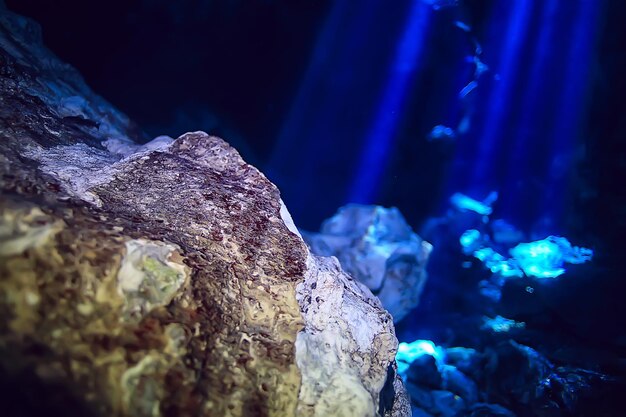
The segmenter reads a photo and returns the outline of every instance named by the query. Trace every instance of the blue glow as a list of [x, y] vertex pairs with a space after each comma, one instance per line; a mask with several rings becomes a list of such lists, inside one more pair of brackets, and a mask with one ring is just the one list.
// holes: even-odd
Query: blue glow
[[469, 94], [475, 89], [478, 85], [477, 81], [473, 80], [467, 84], [459, 93], [459, 97], [462, 98], [466, 97]]
[[488, 260], [493, 259], [500, 260], [498, 259], [502, 256], [495, 252], [492, 248], [486, 247], [487, 248], [482, 248], [477, 250], [473, 252], [473, 256], [480, 260], [480, 261], [485, 262]]
[[434, 357], [438, 365], [442, 364], [445, 356], [444, 351], [441, 347], [435, 345], [435, 343], [429, 340], [417, 340], [410, 343], [401, 342], [398, 347], [396, 358], [398, 366], [398, 373], [404, 375], [413, 361], [417, 358], [424, 355], [429, 355]]
[[573, 247], [566, 238], [555, 236], [551, 236], [543, 240], [527, 243], [522, 243], [511, 249], [510, 254], [526, 275], [541, 278], [555, 278], [565, 273], [564, 263], [568, 263], [579, 264], [591, 260], [594, 252], [590, 249], [578, 247]]
[[483, 317], [483, 323], [481, 327], [483, 329], [487, 329], [497, 333], [509, 332], [512, 329], [521, 329], [525, 328], [526, 324], [524, 322], [520, 322], [497, 315], [497, 316], [493, 318], [487, 317]]
[[[537, 98], [545, 94], [539, 89], [544, 88], [545, 79], [544, 73], [549, 71], [550, 59], [554, 59], [551, 53], [552, 48], [559, 48], [551, 43], [553, 41], [555, 22], [558, 16], [557, 12], [558, 0], [545, 0], [541, 5], [542, 10], [538, 36], [531, 59], [531, 67], [530, 72], [525, 81], [525, 88], [520, 111], [520, 118], [519, 125], [525, 127], [537, 126], [543, 109], [537, 102]], [[516, 129], [513, 138], [509, 138], [514, 142], [510, 158], [510, 162], [507, 166], [509, 171], [505, 174], [505, 183], [512, 184], [523, 181], [537, 168], [533, 164], [533, 147], [529, 145], [527, 129]], [[519, 211], [521, 206], [516, 195], [512, 194], [506, 197], [504, 208], [510, 216], [520, 215]]]
[[453, 129], [449, 127], [442, 125], [436, 125], [431, 131], [428, 136], [428, 140], [432, 141], [446, 139], [454, 139], [456, 135]]
[[494, 259], [490, 261], [485, 262], [486, 266], [489, 268], [492, 273], [497, 274], [505, 278], [518, 277], [524, 276], [522, 270], [508, 260], [507, 260], [502, 257], [501, 259]]
[[460, 243], [463, 248], [464, 252], [467, 250], [472, 248], [477, 242], [480, 239], [481, 235], [479, 231], [475, 229], [471, 229], [464, 232], [460, 239]]
[[455, 26], [456, 26], [465, 32], [469, 33], [470, 31], [471, 33], [471, 27], [465, 23], [461, 21], [456, 21], [454, 22]]
[[349, 201], [359, 203], [371, 203], [377, 193], [380, 177], [385, 171], [389, 152], [395, 137], [398, 120], [404, 109], [405, 96], [418, 65], [420, 56], [428, 30], [431, 7], [427, 4], [419, 1], [415, 1], [409, 15], [408, 22], [402, 39], [399, 44], [394, 63], [388, 78], [388, 84], [385, 89], [374, 123], [366, 139], [357, 171], [352, 184]]
[[544, 208], [549, 218], [560, 219], [564, 201], [562, 194], [574, 173], [575, 165], [571, 160], [575, 144], [579, 138], [586, 102], [585, 98], [590, 85], [590, 62], [594, 61], [593, 53], [595, 40], [598, 35], [598, 20], [599, 12], [602, 2], [587, 0], [575, 2], [576, 16], [569, 25], [571, 32], [568, 38], [568, 53], [562, 84], [562, 91], [558, 107], [559, 111], [554, 125], [552, 151], [552, 164], [548, 168], [547, 176], [549, 189], [557, 193], [558, 199], [553, 195], [544, 197]]
[[489, 216], [492, 212], [491, 204], [497, 197], [497, 193], [495, 193], [495, 199], [491, 193], [486, 202], [480, 202], [468, 196], [461, 193], [454, 193], [450, 198], [450, 203], [460, 211], [472, 211], [482, 215]]
[[504, 41], [501, 47], [501, 59], [498, 71], [501, 80], [495, 84], [488, 101], [487, 119], [485, 120], [481, 134], [472, 183], [477, 184], [486, 183], [495, 163], [497, 148], [496, 144], [502, 137], [502, 128], [509, 113], [509, 105], [521, 55], [520, 51], [526, 36], [533, 2], [523, 1], [516, 1], [511, 3]]
[[493, 240], [498, 243], [507, 244], [511, 246], [520, 242], [524, 240], [524, 233], [519, 230], [514, 226], [508, 222], [502, 219], [497, 219], [490, 222], [492, 233]]
[[446, 8], [453, 7], [458, 5], [458, 0], [421, 0], [425, 3], [424, 4], [428, 5], [434, 9], [434, 10], [438, 10]]
[[509, 250], [510, 258], [507, 258], [488, 246], [483, 246], [486, 241], [478, 230], [472, 229], [463, 233], [459, 241], [465, 254], [470, 254], [480, 261], [494, 274], [506, 278], [526, 276], [540, 278], [555, 278], [565, 273], [564, 263], [580, 264], [592, 260], [593, 252], [590, 248], [573, 247], [565, 237], [551, 236], [545, 239], [528, 243], [521, 243]]

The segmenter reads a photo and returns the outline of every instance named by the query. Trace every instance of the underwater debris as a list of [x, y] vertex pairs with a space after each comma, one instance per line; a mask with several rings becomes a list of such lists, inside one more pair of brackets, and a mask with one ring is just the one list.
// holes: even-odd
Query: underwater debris
[[462, 98], [466, 97], [469, 94], [478, 86], [478, 84], [475, 80], [471, 80], [465, 87], [463, 87], [459, 93], [459, 97]]
[[443, 125], [437, 125], [431, 130], [427, 137], [429, 141], [451, 140], [455, 139], [456, 135], [455, 131], [451, 128]]
[[424, 3], [430, 6], [435, 10], [440, 10], [446, 8], [454, 7], [458, 5], [459, 0], [422, 0]]
[[486, 199], [481, 202], [461, 193], [455, 193], [450, 198], [450, 202], [454, 207], [460, 211], [472, 211], [484, 216], [489, 216], [492, 212], [491, 205], [498, 199], [498, 193], [494, 191], [490, 193]]
[[[489, 66], [483, 62], [481, 58], [483, 51], [482, 47], [472, 32], [472, 27], [467, 23], [456, 19], [454, 26], [464, 32], [468, 38], [473, 48], [472, 53], [464, 59], [466, 62], [474, 66], [473, 76], [458, 93], [458, 100], [462, 104], [463, 110], [460, 120], [455, 128], [439, 125], [435, 126], [428, 134], [427, 139], [431, 141], [446, 139], [447, 140], [454, 139], [466, 133], [470, 128], [472, 116], [474, 112], [474, 101], [471, 93], [474, 92], [479, 85], [479, 80], [485, 73], [489, 71]], [[434, 1], [427, 1], [428, 4], [439, 3]], [[442, 7], [432, 6], [437, 10]]]
[[471, 32], [471, 27], [467, 24], [461, 21], [455, 21], [455, 26], [467, 33]]
[[592, 259], [593, 255], [593, 250], [586, 248], [573, 246], [566, 238], [557, 236], [550, 236], [545, 239], [528, 243], [521, 243], [509, 251], [511, 256], [515, 259], [526, 275], [541, 278], [552, 278], [560, 276], [565, 272], [564, 263], [579, 264], [584, 263]]
[[572, 246], [566, 238], [557, 236], [550, 236], [542, 240], [526, 243], [521, 243], [509, 250], [510, 258], [505, 257], [487, 245], [489, 240], [477, 230], [472, 229], [463, 233], [459, 240], [465, 254], [470, 254], [483, 263], [493, 274], [497, 274], [505, 278], [526, 276], [538, 278], [554, 278], [560, 276], [567, 270], [562, 266], [566, 263], [579, 264], [592, 260], [593, 250], [585, 248]]
[[526, 327], [526, 322], [520, 322], [497, 315], [496, 317], [492, 318], [485, 316], [483, 318], [483, 323], [480, 329], [486, 330], [490, 330], [496, 333], [508, 332], [512, 329], [522, 329]]

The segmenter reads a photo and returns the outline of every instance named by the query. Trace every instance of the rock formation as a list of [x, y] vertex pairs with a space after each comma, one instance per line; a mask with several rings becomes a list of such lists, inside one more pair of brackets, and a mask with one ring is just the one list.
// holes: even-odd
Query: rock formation
[[175, 140], [163, 136], [141, 146], [142, 135], [125, 116], [88, 89], [76, 71], [43, 47], [37, 25], [0, 7], [0, 313], [0, 405], [5, 415], [250, 416], [409, 416], [406, 397], [393, 365], [397, 344], [391, 318], [371, 292], [345, 274], [335, 261], [310, 254], [281, 201], [278, 189], [224, 141], [201, 132], [186, 134]]
[[339, 209], [335, 215], [324, 222], [319, 233], [305, 233], [304, 237], [314, 253], [321, 256], [336, 256], [344, 269], [369, 288], [381, 301], [383, 305], [392, 315], [395, 322], [399, 321], [418, 305], [420, 296], [427, 277], [426, 266], [432, 246], [414, 233], [397, 208], [386, 208], [378, 206], [349, 205]]

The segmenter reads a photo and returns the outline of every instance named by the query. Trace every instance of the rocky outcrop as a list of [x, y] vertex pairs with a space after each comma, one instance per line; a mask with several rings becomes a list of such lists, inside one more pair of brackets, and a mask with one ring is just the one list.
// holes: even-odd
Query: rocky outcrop
[[310, 255], [306, 279], [298, 285], [298, 298], [306, 325], [304, 331], [298, 334], [296, 345], [298, 367], [302, 370], [303, 382], [300, 394], [299, 415], [308, 416], [376, 416], [378, 404], [377, 398], [385, 383], [385, 377], [381, 378], [381, 371], [387, 374], [387, 368], [394, 359], [397, 346], [390, 316], [366, 287], [355, 281], [343, 271], [335, 258], [320, 258]]
[[[6, 415], [251, 416], [343, 416], [408, 415], [400, 400], [405, 400], [392, 367], [397, 344], [391, 318], [371, 293], [346, 275], [333, 260], [311, 256], [282, 203], [277, 188], [224, 141], [201, 132], [188, 133], [175, 140], [163, 136], [141, 146], [133, 141], [141, 138], [128, 119], [88, 89], [73, 68], [61, 63], [41, 45], [38, 27], [30, 21], [0, 9], [0, 110], [0, 368], [1, 406]], [[35, 390], [38, 401], [29, 401]]]
[[386, 208], [378, 206], [356, 205], [341, 207], [336, 214], [324, 222], [319, 233], [304, 233], [304, 237], [314, 254], [325, 256], [336, 256], [344, 269], [369, 288], [381, 301], [383, 305], [392, 315], [395, 322], [399, 321], [418, 305], [420, 296], [427, 277], [426, 266], [432, 246], [414, 233], [397, 208]]

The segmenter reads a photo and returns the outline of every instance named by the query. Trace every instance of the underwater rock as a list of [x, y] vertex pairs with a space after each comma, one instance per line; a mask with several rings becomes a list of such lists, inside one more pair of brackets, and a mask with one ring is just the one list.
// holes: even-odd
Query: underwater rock
[[421, 355], [412, 361], [407, 372], [407, 379], [421, 386], [427, 387], [431, 389], [440, 389], [442, 386], [442, 376], [437, 366], [435, 358], [430, 355]]
[[419, 387], [419, 386], [409, 381], [406, 384], [407, 391], [413, 404], [424, 410], [432, 410], [434, 406], [434, 401], [431, 390]]
[[421, 408], [413, 406], [412, 409], [412, 417], [432, 417], [432, 415]]
[[469, 405], [475, 403], [478, 399], [478, 390], [475, 382], [455, 367], [451, 365], [443, 365], [441, 371], [443, 383], [443, 389], [450, 391], [459, 396]]
[[502, 333], [511, 331], [513, 329], [523, 329], [527, 326], [525, 322], [520, 322], [497, 315], [496, 317], [492, 318], [485, 316], [482, 317], [483, 323], [481, 326], [481, 330], [489, 330], [495, 333]]
[[469, 417], [515, 417], [515, 414], [509, 410], [499, 405], [495, 404], [482, 403], [478, 403], [473, 406]]
[[387, 380], [383, 388], [380, 393], [379, 414], [384, 417], [405, 416], [411, 416], [411, 403], [410, 398], [403, 381], [397, 369], [397, 365], [395, 363], [388, 368]]
[[383, 305], [391, 314], [395, 322], [400, 321], [411, 310], [417, 306], [427, 276], [426, 265], [432, 246], [414, 233], [401, 214], [396, 208], [385, 208], [378, 206], [350, 205], [340, 208], [335, 215], [324, 222], [319, 233], [303, 233], [303, 237], [315, 254], [322, 256], [336, 256], [345, 270], [370, 289], [381, 301]]
[[459, 415], [466, 408], [465, 401], [460, 397], [449, 391], [441, 390], [433, 390], [432, 393], [434, 403], [432, 413], [438, 415], [445, 417], [453, 417]]
[[519, 265], [526, 275], [539, 278], [553, 278], [557, 277], [565, 272], [564, 263], [580, 264], [591, 260], [593, 256], [593, 250], [586, 248], [574, 246], [565, 238], [558, 236], [550, 236], [544, 239], [527, 243], [520, 243], [509, 251], [512, 257]]
[[[412, 406], [420, 415], [437, 415], [491, 417], [537, 416], [593, 415], [591, 411], [577, 414], [580, 409], [591, 410], [601, 405], [603, 393], [618, 391], [621, 387], [616, 379], [598, 372], [569, 366], [556, 366], [535, 349], [509, 339], [496, 344], [488, 344], [484, 353], [480, 353], [473, 349], [461, 347], [443, 348], [428, 340], [417, 340], [409, 344], [401, 342], [397, 358], [402, 370], [401, 375], [405, 379]], [[439, 376], [432, 377], [432, 371], [438, 372]], [[584, 403], [592, 400], [597, 403]], [[433, 379], [439, 383], [433, 384]]]
[[0, 118], [4, 129], [9, 129], [11, 135], [23, 137], [22, 146], [32, 142], [48, 146], [57, 144], [83, 143], [101, 149], [100, 141], [115, 138], [128, 143], [145, 140], [144, 136], [134, 123], [105, 100], [90, 90], [76, 69], [70, 65], [61, 61], [49, 50], [42, 43], [41, 29], [36, 22], [8, 11], [1, 1], [0, 6], [0, 59], [1, 66], [0, 87], [2, 102], [0, 109]]
[[528, 404], [535, 399], [536, 388], [538, 383], [551, 375], [553, 366], [549, 361], [535, 350], [527, 346], [522, 345], [512, 340], [508, 340], [499, 344], [492, 349], [487, 349], [486, 353], [489, 358], [485, 371], [487, 383], [487, 390], [498, 396], [512, 396], [518, 401]]
[[[188, 133], [175, 140], [161, 137], [143, 146], [133, 141], [141, 138], [128, 119], [87, 88], [80, 76], [41, 45], [37, 24], [3, 10], [0, 4], [0, 98], [0, 318], [0, 379], [3, 410], [10, 415], [112, 415], [145, 416], [175, 415], [258, 416], [378, 416], [380, 394], [386, 383], [396, 387], [392, 408], [382, 410], [387, 416], [408, 416], [399, 378], [387, 378], [397, 347], [391, 318], [368, 289], [348, 277], [335, 261], [310, 255], [283, 205], [277, 188], [223, 140], [200, 132]], [[37, 387], [37, 403], [29, 400], [32, 387]]]
[[462, 347], [451, 347], [446, 349], [445, 350], [445, 356], [446, 364], [454, 366], [464, 373], [471, 373], [479, 366], [480, 356], [475, 349]]
[[298, 407], [298, 416], [376, 416], [378, 404], [378, 395], [383, 388], [389, 364], [393, 362], [397, 346], [391, 318], [378, 301], [364, 285], [357, 282], [342, 270], [336, 259], [312, 257], [308, 258], [306, 279], [297, 286], [297, 296], [305, 323], [305, 329], [298, 334], [296, 345], [296, 361], [302, 373], [302, 385]]

